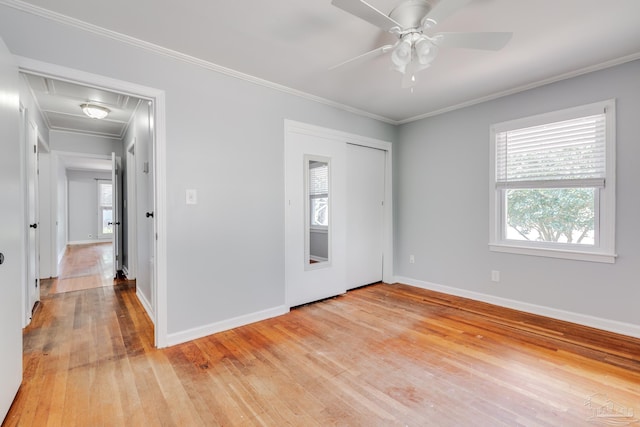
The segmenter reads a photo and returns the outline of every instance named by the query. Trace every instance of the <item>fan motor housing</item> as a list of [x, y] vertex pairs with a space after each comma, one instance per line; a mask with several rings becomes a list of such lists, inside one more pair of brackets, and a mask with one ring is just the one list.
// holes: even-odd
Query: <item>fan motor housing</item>
[[432, 8], [432, 5], [426, 0], [404, 0], [390, 12], [389, 17], [398, 23], [402, 25], [403, 29], [416, 28], [420, 27], [421, 21], [429, 12]]

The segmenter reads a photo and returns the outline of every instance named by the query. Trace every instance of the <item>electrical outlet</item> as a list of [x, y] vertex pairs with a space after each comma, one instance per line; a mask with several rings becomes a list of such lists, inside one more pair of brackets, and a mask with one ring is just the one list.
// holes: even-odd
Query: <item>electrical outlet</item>
[[93, 235], [91, 234], [88, 235], [89, 238], [93, 238]]
[[500, 271], [492, 270], [491, 273], [491, 280], [494, 282], [499, 282], [500, 280]]
[[410, 264], [414, 264], [415, 262], [415, 258], [413, 254], [409, 256], [409, 262]]

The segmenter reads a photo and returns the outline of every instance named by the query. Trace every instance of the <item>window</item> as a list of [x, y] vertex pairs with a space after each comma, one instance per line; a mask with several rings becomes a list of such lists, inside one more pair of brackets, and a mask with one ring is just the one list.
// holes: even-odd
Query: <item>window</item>
[[496, 251], [614, 263], [615, 211], [615, 104], [613, 100], [493, 125], [491, 131], [492, 164], [491, 185], [491, 250]]
[[328, 225], [328, 201], [329, 191], [328, 168], [328, 163], [316, 161], [309, 161], [309, 195], [310, 217], [310, 224], [311, 228], [327, 229]]
[[98, 238], [109, 238], [113, 233], [113, 227], [112, 190], [112, 183], [107, 181], [98, 181], [98, 207], [99, 223]]

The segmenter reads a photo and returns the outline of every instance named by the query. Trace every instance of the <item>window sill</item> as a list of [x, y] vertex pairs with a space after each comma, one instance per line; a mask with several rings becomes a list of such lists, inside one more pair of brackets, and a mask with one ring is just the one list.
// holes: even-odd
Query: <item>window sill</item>
[[495, 252], [508, 253], [535, 256], [555, 258], [584, 261], [606, 263], [614, 264], [617, 256], [618, 255], [610, 253], [589, 252], [573, 250], [566, 250], [546, 248], [537, 248], [521, 246], [509, 244], [501, 244], [493, 243], [488, 245], [491, 252]]

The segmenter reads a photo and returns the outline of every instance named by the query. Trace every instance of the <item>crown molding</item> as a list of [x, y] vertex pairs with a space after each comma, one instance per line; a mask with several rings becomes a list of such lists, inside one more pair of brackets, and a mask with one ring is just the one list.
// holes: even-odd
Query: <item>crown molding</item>
[[475, 99], [409, 118], [397, 121], [395, 124], [399, 125], [412, 122], [446, 113], [485, 102], [522, 92], [553, 83], [593, 72], [609, 68], [629, 62], [640, 59], [640, 52], [600, 63], [562, 74], [551, 77], [531, 83]]
[[425, 113], [405, 119], [397, 120], [382, 116], [314, 95], [244, 73], [195, 57], [126, 35], [27, 3], [21, 0], [0, 0], [0, 4], [40, 17], [82, 30], [158, 54], [258, 85], [364, 117], [369, 118], [393, 125], [400, 125], [420, 120], [525, 91], [553, 83], [640, 59], [640, 52], [607, 61], [509, 89]]
[[219, 73], [301, 98], [358, 115], [394, 125], [400, 124], [397, 120], [375, 114], [295, 89], [231, 69], [199, 58], [113, 31], [55, 12], [18, 0], [0, 0], [0, 4], [43, 18], [65, 25], [69, 26], [136, 47]]

